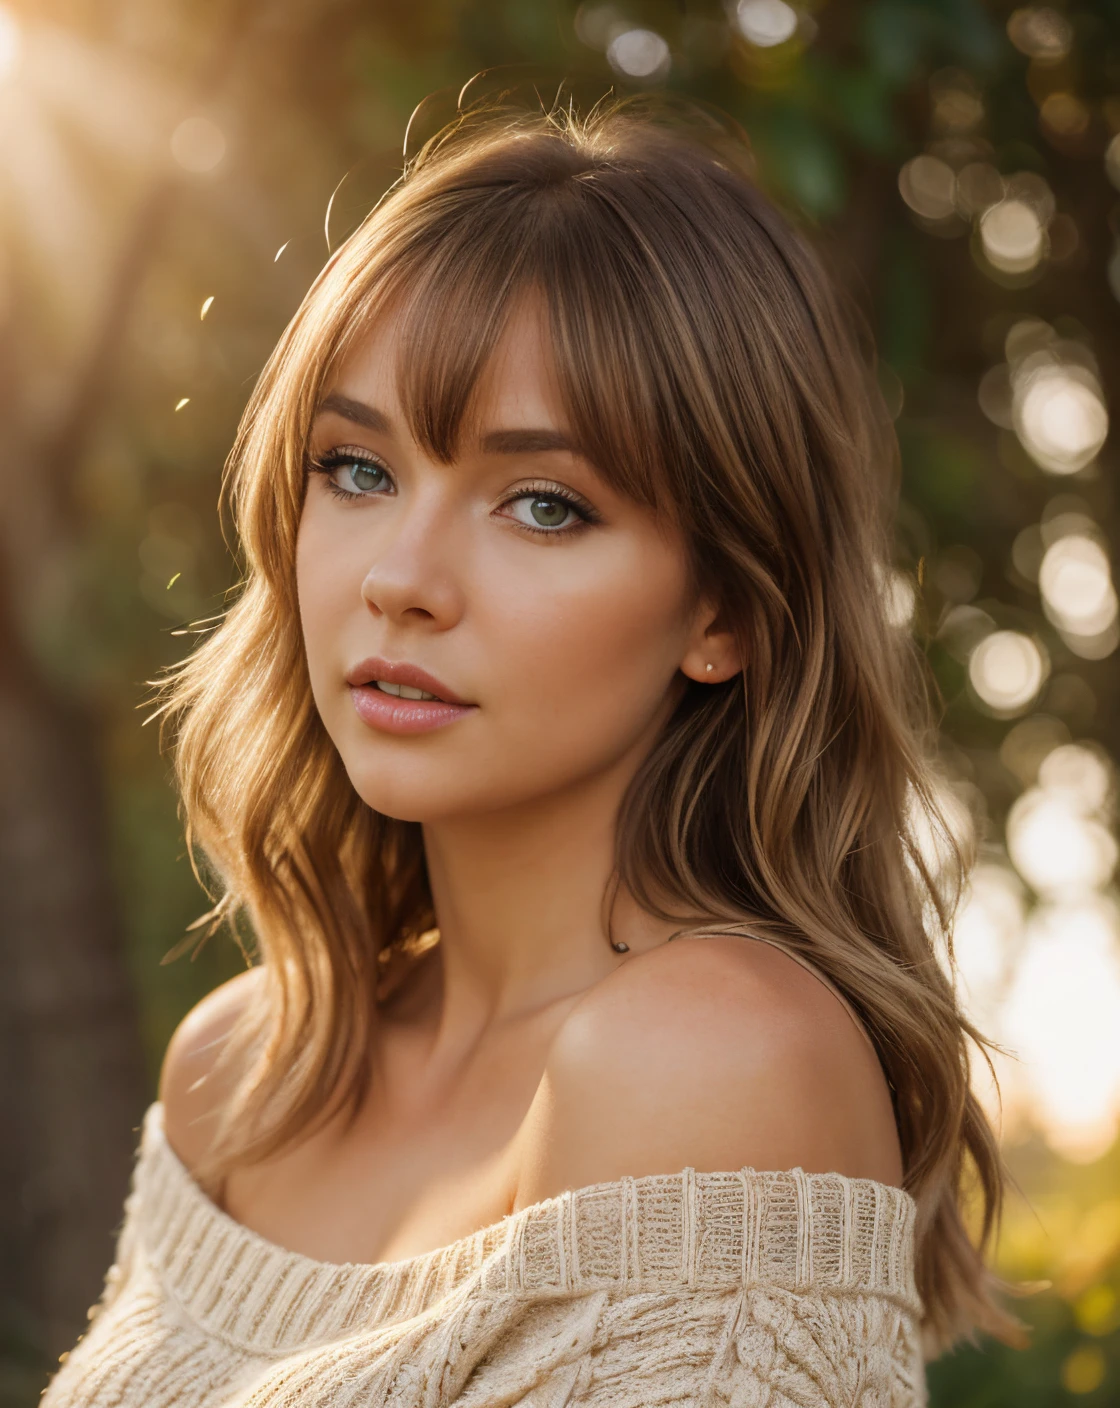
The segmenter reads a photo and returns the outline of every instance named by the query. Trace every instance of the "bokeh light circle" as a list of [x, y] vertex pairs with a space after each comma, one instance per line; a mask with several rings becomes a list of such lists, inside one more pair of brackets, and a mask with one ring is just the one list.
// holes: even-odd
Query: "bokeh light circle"
[[1106, 756], [1096, 749], [1081, 743], [1070, 743], [1057, 746], [1047, 753], [1039, 766], [1038, 781], [1044, 788], [1065, 793], [1086, 814], [1100, 812], [1105, 806], [1111, 794], [1113, 783], [1112, 768]]
[[1021, 198], [1007, 198], [989, 207], [980, 217], [979, 226], [982, 247], [986, 258], [993, 267], [1007, 274], [1023, 274], [1033, 269], [1040, 263], [1045, 251], [1045, 237], [1043, 224], [1034, 208]]
[[1029, 636], [1014, 630], [997, 630], [985, 636], [973, 649], [968, 660], [968, 672], [970, 683], [982, 702], [998, 714], [1010, 714], [1026, 708], [1036, 697], [1045, 679], [1046, 665], [1038, 644]]
[[1117, 617], [1117, 598], [1112, 584], [1108, 556], [1096, 540], [1075, 532], [1059, 538], [1046, 549], [1039, 570], [1039, 584], [1047, 614], [1066, 630], [1083, 635], [1095, 635], [1106, 629]]
[[1018, 872], [1038, 894], [1054, 898], [1098, 889], [1108, 883], [1116, 866], [1118, 851], [1116, 839], [1101, 821], [1085, 812], [1078, 799], [1064, 789], [1033, 787], [1024, 792], [1010, 807], [1006, 825], [1008, 852]]
[[785, 42], [796, 32], [799, 23], [797, 11], [782, 0], [740, 0], [736, 10], [736, 22], [740, 31], [749, 42], [759, 47], [773, 47]]
[[615, 35], [610, 41], [606, 50], [607, 59], [615, 70], [626, 77], [649, 80], [662, 76], [668, 72], [671, 61], [670, 49], [664, 38], [653, 30], [640, 28], [629, 28]]
[[905, 202], [916, 214], [930, 220], [943, 220], [956, 213], [956, 177], [951, 167], [939, 158], [923, 153], [905, 164], [899, 173], [899, 190]]
[[1015, 427], [1024, 446], [1039, 465], [1052, 473], [1065, 474], [1075, 473], [1093, 460], [1106, 440], [1109, 426], [1108, 414], [1096, 384], [1082, 368], [1052, 364], [1034, 369], [1016, 380], [1014, 416]]
[[1013, 45], [1028, 57], [1046, 62], [1055, 62], [1065, 57], [1071, 47], [1073, 32], [1069, 19], [1059, 10], [1052, 6], [1031, 5], [1014, 10], [1007, 22], [1007, 33]]
[[224, 135], [214, 122], [202, 116], [194, 116], [186, 119], [175, 128], [170, 140], [171, 151], [175, 160], [184, 170], [198, 174], [209, 172], [218, 166], [225, 155], [226, 143]]

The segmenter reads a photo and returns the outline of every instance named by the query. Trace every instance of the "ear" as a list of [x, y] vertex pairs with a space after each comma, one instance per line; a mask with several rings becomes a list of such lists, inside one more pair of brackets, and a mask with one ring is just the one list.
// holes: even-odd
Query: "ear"
[[686, 676], [702, 683], [718, 683], [730, 678], [742, 670], [743, 664], [733, 632], [728, 628], [717, 603], [706, 597], [701, 599], [696, 611], [686, 650], [679, 667]]

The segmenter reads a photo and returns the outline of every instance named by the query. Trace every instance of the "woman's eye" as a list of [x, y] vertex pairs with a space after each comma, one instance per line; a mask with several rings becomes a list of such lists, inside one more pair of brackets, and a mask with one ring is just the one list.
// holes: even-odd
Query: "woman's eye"
[[515, 519], [527, 527], [548, 531], [570, 528], [575, 521], [581, 521], [581, 517], [572, 504], [557, 496], [537, 494], [526, 494], [512, 501], [511, 506]]
[[377, 465], [359, 460], [350, 460], [342, 463], [335, 470], [336, 475], [341, 472], [342, 482], [341, 487], [359, 492], [364, 492], [382, 488], [386, 482], [387, 477], [384, 469]]
[[345, 452], [332, 452], [320, 458], [308, 458], [308, 469], [313, 473], [323, 475], [328, 491], [337, 498], [351, 500], [372, 496], [381, 496], [388, 490], [392, 490], [392, 481], [386, 469], [377, 462]]

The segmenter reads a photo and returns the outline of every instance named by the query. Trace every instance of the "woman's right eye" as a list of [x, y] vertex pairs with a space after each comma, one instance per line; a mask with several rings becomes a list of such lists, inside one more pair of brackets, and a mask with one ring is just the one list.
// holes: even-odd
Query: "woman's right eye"
[[335, 496], [346, 499], [356, 499], [384, 492], [391, 484], [386, 468], [374, 460], [342, 452], [333, 452], [319, 459], [310, 461], [309, 468], [312, 472], [324, 474], [328, 488]]
[[345, 478], [357, 491], [363, 491], [380, 488], [386, 479], [385, 471], [379, 466], [358, 460], [346, 462], [342, 467]]

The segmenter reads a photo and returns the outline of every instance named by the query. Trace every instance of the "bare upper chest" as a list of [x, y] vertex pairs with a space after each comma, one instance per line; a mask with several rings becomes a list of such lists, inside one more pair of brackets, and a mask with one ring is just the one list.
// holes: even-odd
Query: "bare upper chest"
[[[337, 1262], [376, 1262], [406, 1259], [454, 1242], [498, 1221], [514, 1210], [520, 1172], [544, 1128], [542, 1076], [549, 1042], [563, 1014], [539, 1024], [482, 1053], [458, 1083], [437, 1095], [419, 1081], [413, 1088], [402, 1078], [391, 1092], [374, 1090], [349, 1127], [339, 1116], [265, 1163], [237, 1168], [226, 1178], [221, 1204], [231, 1217], [270, 1241], [318, 1260]], [[393, 1052], [389, 1073], [407, 1063], [408, 1051]]]

